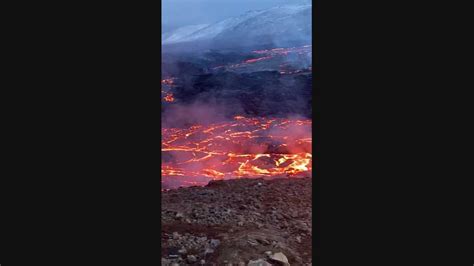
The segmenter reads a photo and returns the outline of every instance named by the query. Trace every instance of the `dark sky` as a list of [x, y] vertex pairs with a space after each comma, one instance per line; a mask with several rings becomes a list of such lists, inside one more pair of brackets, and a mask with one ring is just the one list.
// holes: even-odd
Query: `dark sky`
[[308, 0], [226, 0], [162, 0], [162, 21], [164, 28], [169, 27], [173, 28], [186, 25], [205, 24], [212, 23], [233, 16], [239, 15], [249, 10], [253, 10], [264, 9], [279, 5], [304, 2], [308, 2]]

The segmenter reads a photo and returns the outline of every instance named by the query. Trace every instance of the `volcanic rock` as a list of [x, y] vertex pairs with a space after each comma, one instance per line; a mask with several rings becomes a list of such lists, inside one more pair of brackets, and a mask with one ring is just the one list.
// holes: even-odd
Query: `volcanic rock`
[[297, 242], [300, 243], [301, 243], [301, 236], [297, 236], [296, 239]]
[[[165, 266], [177, 261], [181, 265], [199, 265], [201, 259], [205, 259], [205, 265], [225, 265], [224, 260], [235, 265], [244, 260], [262, 258], [261, 265], [269, 265], [273, 264], [286, 265], [284, 259], [279, 260], [265, 261], [264, 257], [269, 258], [265, 251], [281, 252], [293, 260], [295, 265], [308, 265], [311, 260], [311, 183], [311, 178], [296, 179], [254, 180], [250, 179], [230, 180], [222, 181], [227, 184], [214, 187], [191, 187], [162, 192], [162, 252], [164, 258], [169, 260]], [[191, 223], [187, 223], [183, 220], [177, 221], [175, 216], [178, 211], [185, 217], [191, 217], [191, 213], [198, 213], [197, 217], [191, 219]], [[262, 205], [258, 212], [248, 209], [240, 211], [239, 206], [243, 204], [253, 206], [258, 203]], [[308, 214], [285, 218], [283, 214], [293, 212]], [[193, 263], [189, 262], [187, 255], [191, 255], [196, 259]], [[282, 198], [280, 202], [275, 202], [277, 197]], [[186, 253], [178, 252], [185, 249]], [[277, 260], [279, 255], [273, 255]], [[264, 184], [259, 188], [258, 183]], [[300, 238], [301, 244], [297, 243]], [[203, 194], [204, 190], [208, 192]]]
[[187, 252], [186, 248], [183, 247], [183, 248], [178, 251], [180, 254], [186, 254]]
[[248, 266], [272, 266], [272, 264], [271, 264], [266, 261], [262, 259], [257, 259], [259, 260], [250, 260], [247, 265]]
[[193, 263], [197, 261], [197, 258], [193, 255], [188, 255], [187, 257], [187, 261], [191, 263]]
[[211, 239], [210, 243], [211, 247], [215, 247], [214, 248], [218, 246], [220, 243], [221, 242], [217, 239]]
[[268, 258], [272, 261], [273, 261], [280, 264], [277, 265], [287, 266], [291, 266], [290, 265], [287, 258], [283, 253], [279, 252], [274, 254], [273, 254]]
[[180, 234], [177, 232], [173, 232], [173, 239], [177, 240], [178, 239], [180, 238]]
[[206, 248], [204, 254], [205, 252], [205, 255], [209, 254], [214, 253], [214, 250], [210, 248]]

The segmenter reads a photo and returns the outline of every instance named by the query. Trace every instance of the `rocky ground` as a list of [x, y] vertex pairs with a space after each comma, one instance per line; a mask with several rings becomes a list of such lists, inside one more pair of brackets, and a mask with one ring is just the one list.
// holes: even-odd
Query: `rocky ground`
[[221, 181], [212, 181], [205, 187], [195, 187], [183, 188], [162, 192], [162, 233], [161, 237], [162, 251], [162, 265], [312, 265], [312, 207], [312, 178], [302, 178], [300, 179], [276, 179], [272, 180], [254, 179], [245, 179]]

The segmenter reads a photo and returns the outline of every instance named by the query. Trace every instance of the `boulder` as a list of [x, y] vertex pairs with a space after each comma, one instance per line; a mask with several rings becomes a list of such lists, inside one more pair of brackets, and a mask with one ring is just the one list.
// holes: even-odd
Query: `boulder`
[[279, 263], [277, 264], [279, 265], [286, 266], [290, 266], [290, 265], [287, 258], [282, 252], [278, 252], [278, 253], [273, 254], [270, 256], [270, 260], [273, 262]]

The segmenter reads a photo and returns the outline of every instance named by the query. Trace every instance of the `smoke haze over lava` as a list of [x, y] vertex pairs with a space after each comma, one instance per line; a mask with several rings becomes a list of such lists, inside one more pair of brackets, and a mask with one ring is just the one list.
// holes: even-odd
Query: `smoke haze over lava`
[[[161, 96], [162, 108], [162, 188], [175, 188], [180, 186], [205, 185], [209, 180], [240, 178], [291, 178], [311, 176], [312, 166], [311, 132], [312, 100], [312, 48], [310, 34], [311, 21], [307, 1], [299, 1], [296, 6], [271, 7], [235, 18], [215, 22], [196, 20], [194, 24], [210, 23], [210, 28], [203, 25], [183, 29], [173, 36], [173, 41], [163, 46]], [[283, 14], [288, 15], [278, 22], [289, 26], [281, 30], [268, 30], [268, 22]], [[210, 46], [196, 37], [211, 33], [215, 29], [223, 30], [216, 35], [210, 34], [217, 45]], [[180, 43], [175, 40], [191, 40]]]

